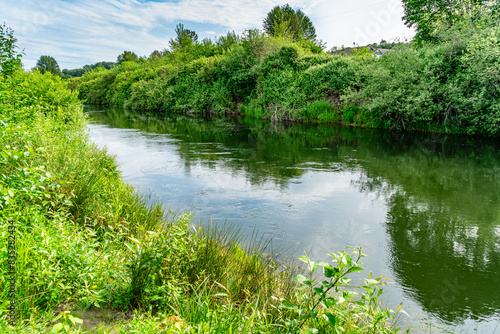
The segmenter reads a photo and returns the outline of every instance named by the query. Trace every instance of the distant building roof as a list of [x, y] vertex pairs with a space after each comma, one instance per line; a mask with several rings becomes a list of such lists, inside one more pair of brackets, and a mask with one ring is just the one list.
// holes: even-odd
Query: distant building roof
[[380, 57], [386, 53], [388, 52], [395, 51], [391, 49], [387, 49], [379, 48], [374, 51], [374, 56]]

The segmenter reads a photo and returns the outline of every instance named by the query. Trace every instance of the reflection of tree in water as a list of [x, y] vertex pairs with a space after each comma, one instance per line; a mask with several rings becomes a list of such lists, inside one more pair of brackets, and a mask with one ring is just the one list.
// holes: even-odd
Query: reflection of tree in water
[[392, 267], [401, 285], [407, 288], [415, 299], [421, 303], [424, 309], [439, 316], [444, 320], [450, 321], [473, 317], [478, 315], [485, 316], [494, 315], [500, 308], [500, 285], [497, 278], [500, 266], [500, 236], [498, 222], [488, 221], [471, 222], [450, 211], [444, 203], [422, 204], [403, 191], [398, 191], [390, 197], [387, 221], [387, 231], [391, 239]]
[[185, 117], [169, 118], [165, 121], [161, 121], [161, 115], [136, 113], [117, 109], [110, 109], [103, 113], [92, 114], [92, 120], [106, 124], [110, 123], [120, 128], [140, 129], [148, 133], [167, 134], [172, 138], [179, 139], [175, 144], [180, 157], [188, 174], [198, 164], [211, 169], [221, 168], [232, 173], [242, 173], [251, 184], [256, 185], [271, 182], [284, 188], [293, 180], [303, 175], [306, 170], [313, 168], [329, 170], [334, 163], [341, 164], [345, 167], [354, 166], [351, 162], [341, 159], [346, 155], [344, 151], [351, 152], [353, 147], [357, 146], [359, 139], [354, 130], [331, 126], [302, 125], [264, 122], [253, 119], [220, 118], [208, 119]]
[[469, 318], [494, 316], [500, 308], [500, 284], [497, 279], [500, 269], [500, 181], [498, 172], [500, 165], [499, 152], [495, 146], [461, 146], [450, 143], [451, 149], [441, 143], [434, 146], [438, 152], [430, 151], [419, 146], [407, 146], [407, 151], [392, 155], [385, 151], [384, 155], [379, 154], [377, 159], [365, 159], [359, 163], [363, 166], [363, 175], [355, 184], [361, 192], [376, 193], [387, 201], [388, 209], [386, 227], [390, 240], [390, 263], [399, 284], [426, 310], [446, 321], [455, 322]]

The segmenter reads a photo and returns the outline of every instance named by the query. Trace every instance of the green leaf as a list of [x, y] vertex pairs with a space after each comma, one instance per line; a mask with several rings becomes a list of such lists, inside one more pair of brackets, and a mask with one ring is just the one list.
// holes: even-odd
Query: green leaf
[[298, 309], [298, 306], [294, 304], [290, 303], [282, 303], [282, 306], [288, 309]]
[[56, 333], [60, 332], [63, 328], [64, 327], [62, 323], [57, 323], [59, 324], [54, 325], [51, 331], [51, 333]]
[[72, 315], [68, 315], [69, 320], [74, 324], [82, 324], [83, 322], [83, 320], [79, 318], [71, 316]]
[[309, 263], [310, 261], [308, 257], [306, 256], [299, 256], [298, 259], [306, 263]]
[[348, 291], [343, 291], [343, 293], [342, 293], [344, 298], [348, 300], [354, 299], [353, 298], [357, 295], [359, 294], [357, 292], [346, 290]]
[[352, 265], [352, 258], [347, 252], [345, 255], [345, 260], [347, 265], [350, 266]]
[[330, 313], [326, 313], [323, 315], [325, 319], [329, 322], [331, 326], [335, 328], [336, 323], [336, 319], [334, 315]]
[[380, 283], [378, 280], [374, 279], [364, 279], [365, 283], [368, 286], [381, 284]]
[[335, 272], [333, 268], [331, 267], [324, 267], [324, 275], [328, 278], [330, 278], [334, 276]]
[[313, 289], [315, 293], [316, 294], [322, 297], [325, 297], [325, 293], [323, 289], [321, 288], [313, 288]]
[[325, 306], [328, 308], [332, 307], [336, 305], [337, 301], [336, 299], [332, 297], [327, 297], [329, 298], [325, 298], [324, 301]]
[[125, 246], [131, 251], [134, 253], [135, 253], [135, 250], [132, 245], [126, 242], [124, 242]]
[[300, 283], [309, 287], [313, 285], [312, 284], [308, 279], [306, 276], [302, 275], [297, 275], [294, 277], [294, 281]]
[[353, 267], [349, 269], [346, 273], [346, 274], [359, 272], [364, 271], [364, 269], [360, 267]]

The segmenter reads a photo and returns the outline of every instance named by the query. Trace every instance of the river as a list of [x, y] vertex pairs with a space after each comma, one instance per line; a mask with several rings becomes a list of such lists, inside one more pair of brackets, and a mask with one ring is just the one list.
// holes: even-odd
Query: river
[[412, 133], [305, 124], [272, 123], [248, 118], [170, 117], [122, 110], [85, 107], [90, 118], [89, 131], [93, 142], [115, 155], [124, 179], [153, 201], [158, 201], [175, 212], [191, 211], [198, 224], [237, 225], [245, 233], [272, 238], [272, 248], [286, 257], [296, 257], [305, 251], [312, 260], [328, 260], [326, 254], [350, 246], [361, 246], [370, 257], [364, 260], [365, 278], [371, 270], [375, 276], [388, 277], [392, 283], [383, 296], [388, 306], [395, 308], [401, 300], [410, 317], [400, 321], [423, 327], [419, 332], [439, 333], [450, 329], [460, 333], [494, 333], [500, 321], [500, 140], [496, 139], [439, 134]]

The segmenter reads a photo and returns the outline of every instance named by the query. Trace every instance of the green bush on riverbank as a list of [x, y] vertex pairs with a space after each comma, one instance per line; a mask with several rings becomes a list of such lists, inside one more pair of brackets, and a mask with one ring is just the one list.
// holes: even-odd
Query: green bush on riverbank
[[377, 59], [368, 52], [358, 52], [351, 56], [333, 56], [303, 42], [293, 42], [284, 37], [268, 37], [253, 29], [223, 48], [211, 43], [202, 43], [137, 62], [126, 62], [110, 70], [100, 68], [70, 81], [72, 87], [79, 90], [80, 98], [90, 104], [115, 105], [150, 111], [214, 113], [241, 112], [259, 118], [322, 122], [340, 122], [362, 126], [498, 136], [500, 132], [500, 115], [498, 62], [500, 31], [495, 14], [483, 13], [472, 22], [441, 30], [438, 43], [406, 45]]

